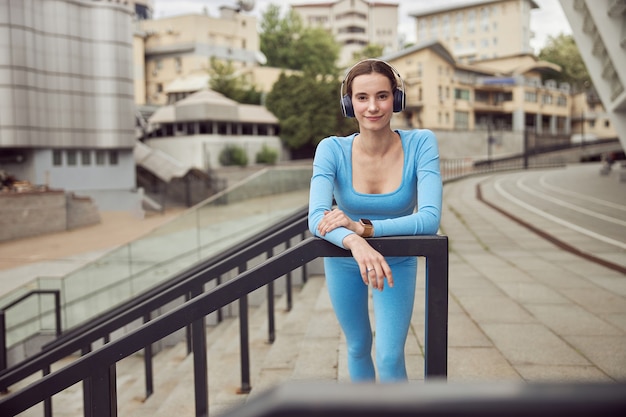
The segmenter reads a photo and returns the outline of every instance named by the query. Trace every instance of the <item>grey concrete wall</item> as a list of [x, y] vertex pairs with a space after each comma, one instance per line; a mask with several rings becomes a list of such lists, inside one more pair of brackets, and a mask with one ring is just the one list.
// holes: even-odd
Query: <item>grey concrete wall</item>
[[100, 223], [100, 216], [97, 208], [91, 199], [84, 197], [66, 196], [65, 192], [61, 190], [37, 192], [0, 193], [0, 241], [6, 241], [68, 230], [93, 224]]

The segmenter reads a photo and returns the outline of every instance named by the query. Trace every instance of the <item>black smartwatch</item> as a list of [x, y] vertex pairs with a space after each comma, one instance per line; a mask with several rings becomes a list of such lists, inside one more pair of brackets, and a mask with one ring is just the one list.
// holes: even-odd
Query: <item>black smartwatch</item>
[[360, 218], [360, 224], [364, 226], [364, 231], [362, 237], [366, 238], [371, 237], [374, 235], [374, 229], [371, 220], [362, 218], [361, 220]]

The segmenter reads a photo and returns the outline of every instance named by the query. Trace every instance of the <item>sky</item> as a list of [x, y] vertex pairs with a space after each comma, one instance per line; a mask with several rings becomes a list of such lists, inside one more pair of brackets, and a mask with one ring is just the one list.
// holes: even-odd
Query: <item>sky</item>
[[[562, 33], [571, 35], [571, 28], [563, 12], [558, 0], [534, 0], [539, 7], [531, 12], [531, 30], [535, 35], [531, 40], [531, 46], [537, 54], [551, 35], [555, 37]], [[206, 8], [211, 16], [219, 16], [219, 6], [237, 6], [237, 0], [154, 0], [154, 17], [157, 18], [188, 13], [200, 13]], [[383, 2], [399, 4], [399, 33], [405, 37], [405, 42], [414, 42], [416, 37], [415, 20], [410, 14], [433, 8], [433, 0], [386, 0]], [[256, 0], [254, 8], [250, 13], [255, 15], [260, 19], [269, 4], [279, 5], [283, 13], [287, 11], [290, 4], [313, 3], [320, 0]], [[439, 4], [462, 4], [472, 0], [439, 0]]]

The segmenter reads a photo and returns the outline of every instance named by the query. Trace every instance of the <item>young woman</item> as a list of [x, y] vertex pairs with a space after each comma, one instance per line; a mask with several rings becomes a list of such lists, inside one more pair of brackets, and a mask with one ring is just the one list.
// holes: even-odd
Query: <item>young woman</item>
[[[346, 137], [329, 136], [321, 141], [316, 150], [310, 189], [309, 226], [312, 233], [350, 251], [352, 257], [324, 259], [324, 266], [330, 298], [347, 343], [349, 373], [352, 381], [375, 381], [376, 373], [372, 356], [372, 331], [368, 313], [368, 285], [373, 287], [376, 354], [376, 367], [380, 382], [407, 380], [404, 349], [413, 308], [417, 270], [417, 257], [384, 257], [371, 246], [365, 238], [387, 236], [436, 234], [440, 223], [442, 191], [437, 141], [430, 130], [392, 130], [390, 124], [393, 113], [404, 110], [404, 91], [397, 85], [402, 79], [395, 69], [384, 61], [369, 59], [356, 64], [348, 72], [342, 86], [341, 106], [345, 117], [355, 117], [359, 125], [359, 132]], [[333, 209], [333, 198], [338, 205]]]

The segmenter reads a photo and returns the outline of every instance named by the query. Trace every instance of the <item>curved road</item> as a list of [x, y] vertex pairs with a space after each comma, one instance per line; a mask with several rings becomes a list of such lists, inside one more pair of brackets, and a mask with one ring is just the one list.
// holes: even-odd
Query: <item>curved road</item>
[[620, 182], [618, 178], [619, 167], [615, 164], [610, 175], [600, 175], [600, 163], [572, 165], [556, 169], [518, 172], [487, 177], [479, 183], [480, 193], [484, 202], [488, 204], [552, 239], [557, 243], [622, 268], [626, 269], [626, 182]]

